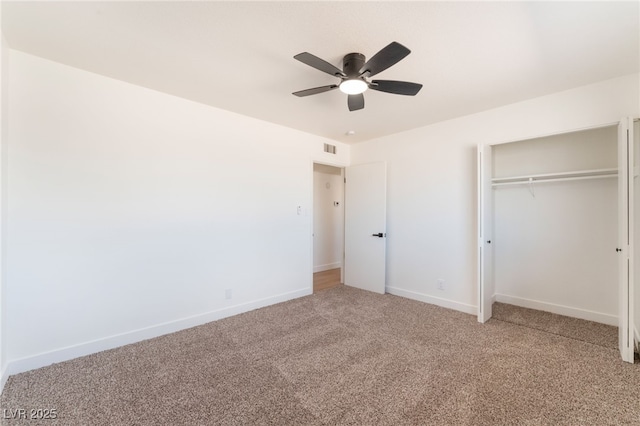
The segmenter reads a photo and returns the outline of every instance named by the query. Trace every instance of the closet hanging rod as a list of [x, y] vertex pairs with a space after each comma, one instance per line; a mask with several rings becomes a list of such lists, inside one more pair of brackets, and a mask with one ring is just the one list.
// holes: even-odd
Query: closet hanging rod
[[593, 179], [612, 178], [617, 177], [617, 173], [615, 174], [584, 175], [582, 176], [569, 177], [549, 178], [539, 179], [523, 180], [504, 182], [492, 183], [492, 187], [500, 186], [513, 185], [527, 185], [533, 183], [539, 183], [554, 182], [567, 181], [584, 180]]
[[581, 177], [592, 177], [617, 176], [618, 168], [609, 168], [605, 169], [597, 169], [563, 172], [529, 175], [498, 178], [493, 178], [492, 183], [498, 183], [515, 181], [527, 183], [532, 179], [535, 181], [540, 181], [550, 179]]

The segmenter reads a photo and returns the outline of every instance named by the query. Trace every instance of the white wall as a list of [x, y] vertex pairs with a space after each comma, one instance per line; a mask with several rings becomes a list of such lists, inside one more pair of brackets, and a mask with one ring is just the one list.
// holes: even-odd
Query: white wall
[[[10, 51], [8, 196], [7, 259], [7, 353], [12, 373], [198, 324], [254, 308], [311, 293], [312, 243], [311, 237], [312, 161], [348, 165], [349, 146], [217, 109], [83, 71], [15, 51]], [[337, 156], [322, 152], [325, 141], [339, 146]]]
[[[618, 257], [614, 249], [617, 245], [617, 179], [608, 177], [594, 180], [537, 183], [532, 185], [514, 185], [494, 187], [493, 194], [494, 228], [492, 243], [494, 258], [494, 281], [497, 301], [549, 311], [617, 326], [618, 302]], [[525, 176], [531, 174], [553, 173], [597, 169], [617, 168], [617, 125], [604, 128], [565, 134], [493, 146], [493, 177]]]
[[[314, 244], [313, 248], [314, 266], [314, 272], [318, 272], [341, 267], [342, 266], [344, 229], [344, 186], [340, 168], [322, 165], [314, 164], [314, 182], [313, 223]], [[338, 201], [338, 206], [333, 204]]]
[[[478, 143], [489, 144], [526, 139], [613, 123], [625, 115], [639, 115], [639, 75], [635, 74], [538, 98], [355, 145], [351, 152], [353, 165], [375, 161], [388, 161], [387, 291], [476, 314], [476, 147]], [[437, 290], [436, 279], [445, 279], [445, 290]]]
[[6, 327], [6, 318], [7, 306], [6, 299], [4, 295], [5, 291], [5, 248], [6, 208], [6, 203], [4, 200], [4, 194], [6, 194], [7, 153], [8, 133], [8, 67], [9, 63], [8, 59], [9, 49], [3, 34], [1, 25], [2, 19], [2, 6], [0, 3], [0, 394], [8, 377], [6, 373], [7, 363], [6, 338], [7, 338]]

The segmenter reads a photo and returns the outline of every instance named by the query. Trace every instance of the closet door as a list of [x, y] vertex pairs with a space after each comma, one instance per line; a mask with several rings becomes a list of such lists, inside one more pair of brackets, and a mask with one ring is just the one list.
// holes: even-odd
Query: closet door
[[633, 249], [634, 223], [633, 218], [634, 196], [634, 156], [633, 119], [625, 118], [619, 123], [618, 130], [618, 246], [617, 250], [619, 257], [619, 348], [622, 359], [627, 362], [634, 363], [634, 336], [633, 303], [634, 299], [633, 290], [634, 275], [633, 260]]
[[483, 323], [492, 317], [493, 282], [492, 238], [492, 214], [493, 201], [491, 181], [492, 177], [491, 145], [478, 145], [477, 154], [477, 199], [478, 203], [477, 210], [477, 291], [478, 321]]

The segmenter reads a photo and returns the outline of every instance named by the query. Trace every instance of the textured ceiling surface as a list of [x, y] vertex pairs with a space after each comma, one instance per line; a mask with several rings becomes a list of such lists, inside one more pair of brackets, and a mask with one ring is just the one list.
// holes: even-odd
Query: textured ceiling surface
[[[362, 141], [639, 71], [640, 21], [639, 2], [266, 2], [163, 2], [2, 2], [2, 30], [11, 48], [121, 80], [238, 113], [348, 143]], [[291, 95], [294, 91], [336, 83], [337, 79], [292, 59], [295, 54], [307, 51], [341, 68], [342, 57], [349, 52], [361, 52], [368, 58], [394, 40], [413, 50], [411, 54], [394, 66], [376, 75], [376, 79], [413, 81], [424, 85], [415, 98], [367, 90], [364, 110], [348, 112], [345, 95], [338, 90], [302, 98]]]

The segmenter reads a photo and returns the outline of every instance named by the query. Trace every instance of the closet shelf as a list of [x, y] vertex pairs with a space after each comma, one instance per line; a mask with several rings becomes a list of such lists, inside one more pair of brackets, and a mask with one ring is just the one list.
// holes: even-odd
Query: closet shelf
[[576, 171], [541, 174], [521, 176], [516, 176], [492, 179], [492, 186], [517, 185], [547, 182], [570, 181], [575, 180], [596, 179], [617, 177], [618, 172], [618, 168], [612, 168], [608, 169], [599, 169]]

